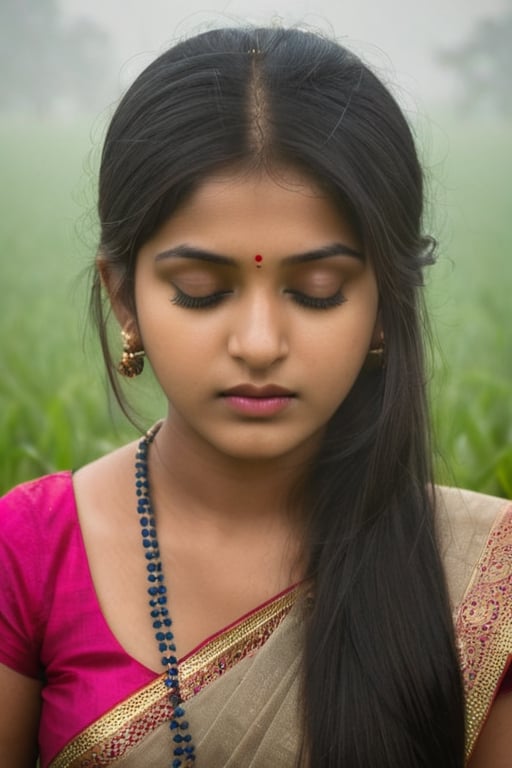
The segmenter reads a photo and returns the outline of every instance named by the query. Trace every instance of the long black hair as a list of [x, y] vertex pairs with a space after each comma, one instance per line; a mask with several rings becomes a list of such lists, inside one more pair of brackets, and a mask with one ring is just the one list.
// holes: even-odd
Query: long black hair
[[[362, 371], [350, 393], [331, 420], [302, 492], [307, 504], [308, 575], [314, 585], [313, 607], [307, 618], [303, 670], [304, 761], [309, 768], [461, 768], [465, 759], [463, 698], [448, 597], [436, 541], [434, 500], [426, 408], [422, 337], [422, 269], [430, 260], [430, 241], [422, 235], [423, 181], [411, 130], [390, 92], [358, 58], [334, 41], [296, 29], [232, 28], [210, 31], [179, 43], [154, 61], [126, 92], [111, 122], [104, 145], [99, 183], [100, 257], [117, 276], [118, 296], [134, 313], [134, 269], [138, 251], [184, 199], [210, 175], [225, 167], [260, 168], [292, 167], [308, 174], [348, 213], [375, 271], [380, 295], [380, 320], [387, 344], [384, 370]], [[112, 381], [119, 392], [107, 341], [99, 276], [94, 283], [92, 300]]]

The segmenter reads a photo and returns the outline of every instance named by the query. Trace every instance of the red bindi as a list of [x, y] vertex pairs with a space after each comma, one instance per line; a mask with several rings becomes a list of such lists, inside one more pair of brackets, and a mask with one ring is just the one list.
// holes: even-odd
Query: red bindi
[[256, 254], [254, 258], [254, 260], [256, 263], [257, 268], [259, 268], [261, 267], [261, 263], [263, 260], [263, 256], [259, 254]]

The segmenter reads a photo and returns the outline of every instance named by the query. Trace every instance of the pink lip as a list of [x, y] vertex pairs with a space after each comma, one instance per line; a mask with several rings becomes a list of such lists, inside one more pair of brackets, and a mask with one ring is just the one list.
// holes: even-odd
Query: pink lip
[[259, 387], [247, 384], [238, 386], [225, 391], [221, 394], [225, 403], [233, 410], [241, 414], [251, 416], [271, 416], [276, 414], [287, 408], [295, 397], [294, 393], [281, 387], [270, 385]]
[[242, 384], [221, 392], [223, 396], [237, 396], [249, 398], [262, 398], [285, 397], [294, 397], [294, 392], [279, 386], [271, 384], [262, 387], [258, 387], [252, 384]]

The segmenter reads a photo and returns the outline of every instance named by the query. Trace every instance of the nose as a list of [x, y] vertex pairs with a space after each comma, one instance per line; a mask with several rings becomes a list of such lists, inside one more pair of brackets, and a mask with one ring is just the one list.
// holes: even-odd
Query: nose
[[279, 304], [279, 300], [275, 297], [270, 296], [262, 290], [244, 298], [240, 303], [237, 314], [232, 318], [233, 324], [229, 331], [228, 352], [232, 357], [243, 362], [252, 370], [265, 370], [286, 357], [288, 353], [288, 337], [283, 309]]

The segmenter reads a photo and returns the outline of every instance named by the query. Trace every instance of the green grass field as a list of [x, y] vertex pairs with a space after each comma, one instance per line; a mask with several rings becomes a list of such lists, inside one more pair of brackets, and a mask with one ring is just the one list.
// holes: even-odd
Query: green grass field
[[[26, 479], [61, 468], [77, 467], [137, 434], [121, 415], [109, 398], [95, 340], [87, 320], [88, 267], [94, 257], [96, 234], [94, 211], [94, 171], [99, 153], [100, 136], [91, 136], [88, 127], [4, 122], [0, 122], [0, 154], [2, 171], [0, 243], [1, 253], [0, 278], [2, 286], [0, 396], [0, 492]], [[432, 130], [425, 149], [431, 203], [430, 226], [440, 243], [439, 261], [428, 278], [428, 292], [435, 338], [432, 380], [432, 398], [439, 480], [512, 498], [512, 327], [509, 308], [512, 285], [512, 238], [509, 221], [512, 211], [511, 125], [489, 123], [476, 125], [443, 122]], [[142, 422], [148, 424], [163, 412], [163, 405], [151, 384], [130, 383]]]
[[436, 342], [431, 393], [440, 480], [512, 498], [512, 321], [511, 308], [512, 272], [512, 234], [509, 224], [512, 208], [512, 192], [509, 181], [512, 171], [512, 125], [483, 122], [479, 124], [447, 122], [428, 152], [431, 183], [433, 229], [440, 243], [438, 264], [432, 270], [428, 295]]

